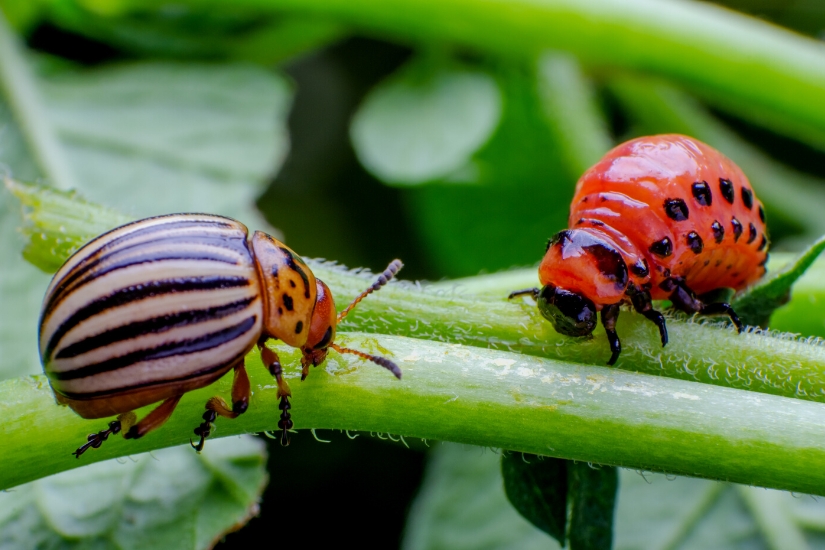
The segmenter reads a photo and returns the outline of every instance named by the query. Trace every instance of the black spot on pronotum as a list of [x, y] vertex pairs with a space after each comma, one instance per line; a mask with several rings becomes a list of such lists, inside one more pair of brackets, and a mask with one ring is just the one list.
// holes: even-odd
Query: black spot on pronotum
[[630, 269], [633, 273], [635, 275], [639, 277], [647, 277], [649, 274], [649, 266], [646, 260], [642, 258], [632, 265]]
[[296, 283], [292, 280], [289, 281], [291, 288], [296, 288], [297, 284], [296, 286]]
[[741, 190], [741, 196], [743, 203], [748, 210], [752, 209], [753, 203], [753, 194], [751, 190], [747, 188], [743, 187]]
[[734, 190], [733, 183], [729, 180], [724, 178], [720, 178], [719, 181], [720, 190], [724, 199], [730, 204], [733, 204], [734, 200]]
[[693, 253], [698, 254], [702, 252], [703, 248], [703, 242], [699, 234], [694, 231], [692, 231], [687, 234], [686, 239], [687, 244]]
[[689, 215], [689, 210], [684, 200], [679, 198], [669, 198], [664, 201], [664, 209], [667, 216], [675, 221], [683, 221], [688, 219]]
[[283, 315], [283, 308], [280, 306], [278, 306], [278, 313], [279, 315]]
[[301, 321], [296, 322], [295, 331], [296, 334], [300, 334], [302, 332], [303, 328], [303, 322]]
[[748, 228], [749, 232], [747, 243], [749, 244], [753, 242], [756, 238], [757, 236], [757, 231], [753, 223], [750, 223]]
[[759, 245], [757, 250], [761, 251], [761, 250], [765, 249], [768, 243], [766, 236], [763, 234]]
[[725, 232], [724, 227], [718, 221], [714, 221], [711, 225], [711, 227], [714, 237], [714, 239], [717, 244], [722, 242], [723, 238], [724, 240]]
[[294, 306], [292, 297], [286, 294], [283, 294], [282, 297], [283, 304], [287, 311], [293, 311], [293, 306]]
[[761, 204], [758, 209], [759, 216], [762, 223], [765, 223], [766, 219], [766, 218], [763, 206]]
[[734, 240], [736, 243], [743, 232], [743, 227], [741, 223], [735, 217], [731, 219], [731, 224], [733, 228]]
[[304, 284], [304, 295], [306, 299], [310, 298], [310, 288], [308, 276], [302, 268], [297, 264], [300, 263], [305, 266], [303, 261], [298, 257], [296, 256], [288, 249], [281, 247], [280, 249], [284, 256], [288, 267], [297, 273], [301, 278]]
[[671, 255], [673, 250], [672, 243], [668, 237], [665, 237], [660, 240], [652, 243], [649, 248], [650, 252], [658, 256], [663, 257], [667, 257]]
[[698, 204], [702, 206], [712, 206], [712, 193], [710, 187], [706, 181], [692, 183], [691, 191]]
[[271, 269], [271, 274], [273, 278], [277, 278], [278, 276], [278, 268], [277, 266], [273, 266]]

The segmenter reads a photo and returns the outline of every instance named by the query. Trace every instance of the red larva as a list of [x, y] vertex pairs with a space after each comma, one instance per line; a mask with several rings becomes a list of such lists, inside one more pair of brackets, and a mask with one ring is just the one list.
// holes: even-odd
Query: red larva
[[721, 288], [743, 289], [763, 276], [768, 253], [764, 211], [742, 170], [721, 153], [703, 143], [683, 135], [671, 134], [638, 138], [622, 144], [611, 150], [578, 180], [569, 218], [569, 228], [551, 238], [538, 272], [542, 288], [514, 292], [510, 296], [533, 294], [544, 317], [551, 321], [558, 332], [572, 336], [590, 335], [596, 324], [596, 312], [600, 312], [612, 352], [608, 365], [615, 363], [622, 349], [615, 328], [620, 305], [627, 303], [658, 326], [663, 346], [668, 339], [664, 317], [652, 308], [651, 300], [670, 299], [676, 309], [692, 313], [727, 314], [740, 331], [742, 326], [731, 306], [723, 303], [705, 303], [698, 297]]

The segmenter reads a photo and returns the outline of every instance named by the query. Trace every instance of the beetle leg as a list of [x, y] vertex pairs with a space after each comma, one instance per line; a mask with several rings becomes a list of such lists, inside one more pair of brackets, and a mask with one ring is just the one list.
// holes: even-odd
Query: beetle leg
[[528, 289], [519, 290], [511, 292], [508, 296], [508, 300], [518, 296], [526, 295], [530, 295], [535, 299], [537, 299], [540, 291], [537, 287]]
[[128, 431], [135, 423], [136, 418], [133, 412], [128, 412], [118, 416], [116, 420], [109, 422], [109, 428], [96, 433], [89, 434], [87, 438], [87, 442], [72, 453], [78, 459], [84, 452], [90, 448], [99, 448], [103, 441], [107, 440], [109, 435], [119, 433], [123, 430]]
[[737, 331], [741, 333], [743, 326], [738, 316], [733, 309], [728, 303], [714, 303], [706, 304], [696, 297], [692, 290], [680, 281], [675, 287], [673, 292], [670, 297], [673, 304], [674, 308], [689, 313], [699, 313], [705, 315], [727, 315], [736, 327]]
[[196, 445], [190, 438], [190, 443], [197, 452], [203, 451], [205, 440], [211, 433], [217, 416], [233, 419], [247, 410], [250, 396], [250, 382], [242, 359], [234, 368], [234, 375], [232, 389], [232, 409], [228, 406], [224, 399], [219, 396], [211, 397], [206, 404], [206, 411], [202, 416], [203, 422], [193, 432], [201, 438]]
[[277, 353], [265, 346], [265, 339], [261, 339], [258, 343], [263, 363], [275, 378], [278, 386], [278, 395], [280, 398], [279, 408], [281, 411], [280, 419], [277, 426], [282, 430], [280, 442], [282, 446], [288, 446], [290, 442], [288, 432], [294, 425], [289, 411], [292, 407], [288, 400], [291, 395], [291, 391], [287, 382], [283, 377], [283, 370]]
[[129, 439], [137, 439], [160, 427], [169, 419], [182, 396], [182, 394], [165, 400], [156, 408], [138, 422], [125, 431], [124, 438]]
[[601, 312], [601, 321], [605, 329], [609, 341], [612, 354], [607, 364], [614, 365], [621, 351], [621, 344], [615, 329], [615, 325], [619, 315], [620, 309], [619, 304], [612, 304], [604, 307]]
[[637, 312], [643, 315], [657, 326], [659, 330], [662, 347], [668, 343], [668, 335], [664, 316], [659, 312], [653, 309], [650, 294], [647, 290], [637, 289], [634, 292], [630, 293], [631, 301], [634, 308]]

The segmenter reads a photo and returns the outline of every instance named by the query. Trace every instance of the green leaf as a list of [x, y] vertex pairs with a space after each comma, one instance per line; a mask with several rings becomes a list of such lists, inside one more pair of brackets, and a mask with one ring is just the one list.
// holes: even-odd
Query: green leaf
[[430, 453], [426, 473], [419, 493], [412, 505], [407, 519], [402, 546], [403, 550], [474, 550], [478, 548], [505, 548], [517, 550], [544, 550], [561, 548], [551, 537], [530, 523], [514, 509], [506, 496], [502, 479], [499, 454], [482, 448], [465, 445], [439, 443]]
[[[790, 493], [685, 477], [677, 477], [620, 469], [616, 511], [614, 549], [619, 550], [657, 549], [682, 550], [709, 548], [728, 550], [747, 548], [794, 549], [823, 549], [825, 544], [822, 534], [825, 530], [825, 500]], [[478, 448], [442, 443], [431, 452], [421, 491], [411, 507], [402, 547], [408, 550], [454, 548], [476, 548], [490, 540], [489, 547], [528, 550], [536, 548], [558, 548], [556, 542], [520, 516], [506, 500], [497, 454]]]
[[771, 315], [775, 310], [789, 301], [793, 285], [808, 269], [825, 249], [825, 237], [818, 240], [796, 258], [780, 270], [765, 277], [741, 296], [736, 298], [732, 304], [744, 324], [755, 326], [768, 326]]
[[600, 550], [612, 547], [615, 504], [618, 482], [618, 473], [616, 467], [606, 466], [593, 466], [587, 463], [577, 462], [569, 462], [568, 467], [570, 478], [570, 524], [569, 537], [571, 550]]
[[513, 507], [534, 525], [554, 538], [561, 546], [565, 545], [567, 525], [568, 485], [568, 464], [572, 464], [565, 460], [520, 453], [503, 453], [501, 460], [501, 470], [506, 495]]
[[134, 456], [127, 460], [112, 460], [48, 477], [0, 494], [0, 547], [9, 550], [26, 550], [32, 548], [78, 548], [115, 547], [123, 550], [153, 548], [176, 549], [210, 548], [225, 534], [236, 529], [257, 514], [259, 498], [267, 481], [265, 444], [251, 435], [212, 441], [208, 453], [198, 455], [187, 445]]
[[89, 69], [68, 69], [50, 72], [41, 84], [50, 116], [74, 168], [79, 183], [78, 190], [135, 217], [182, 211], [206, 211], [260, 224], [262, 220], [254, 208], [254, 202], [267, 180], [281, 164], [288, 148], [285, 120], [290, 101], [289, 84], [277, 75], [253, 66], [228, 64], [216, 65], [145, 62]]
[[414, 61], [377, 87], [370, 93], [354, 116], [351, 127], [351, 138], [357, 155], [364, 166], [377, 177], [385, 182], [398, 185], [413, 185], [444, 178], [465, 166], [476, 151], [487, 142], [499, 123], [502, 107], [502, 99], [495, 80], [487, 74], [478, 70], [440, 65], [427, 58]]

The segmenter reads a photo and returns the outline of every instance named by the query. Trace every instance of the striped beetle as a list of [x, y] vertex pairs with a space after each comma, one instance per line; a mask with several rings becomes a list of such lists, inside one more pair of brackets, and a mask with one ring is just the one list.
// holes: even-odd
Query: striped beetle
[[[280, 414], [281, 444], [289, 445], [288, 430], [292, 428], [289, 386], [284, 378], [278, 354], [264, 345], [270, 337], [302, 350], [302, 381], [311, 367], [323, 363], [330, 348], [372, 361], [401, 378], [400, 368], [388, 359], [335, 345], [336, 326], [359, 301], [392, 279], [403, 264], [394, 259], [374, 283], [337, 316], [330, 288], [314, 275], [302, 259], [283, 243], [258, 230], [249, 238], [246, 226], [230, 218], [201, 214], [176, 214], [145, 219], [121, 226], [90, 241], [69, 258], [53, 278], [45, 296], [40, 318], [39, 337], [41, 359], [58, 403], [68, 405], [83, 418], [96, 419], [118, 415], [108, 428], [88, 436], [88, 441], [73, 453], [77, 458], [90, 448], [98, 448], [110, 435], [122, 432], [125, 439], [136, 439], [161, 426], [169, 418], [184, 393], [209, 385], [234, 368], [231, 407], [219, 396], [208, 399], [202, 423], [193, 432], [201, 439], [193, 447], [200, 453], [218, 415], [233, 419], [247, 410], [251, 387], [243, 358], [256, 345], [263, 361], [277, 382]], [[134, 410], [160, 401], [160, 405], [138, 422]]]

